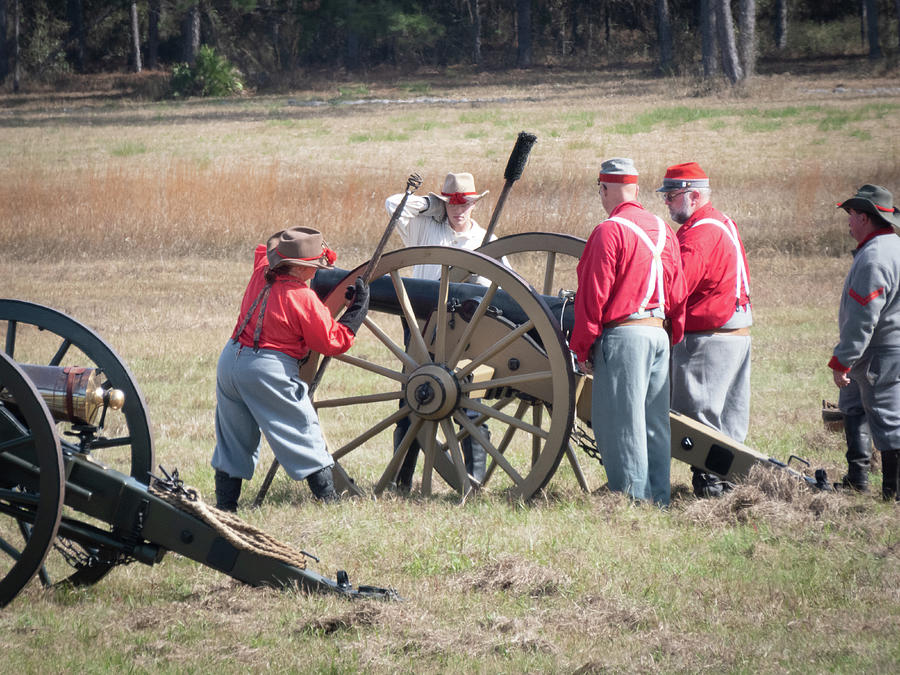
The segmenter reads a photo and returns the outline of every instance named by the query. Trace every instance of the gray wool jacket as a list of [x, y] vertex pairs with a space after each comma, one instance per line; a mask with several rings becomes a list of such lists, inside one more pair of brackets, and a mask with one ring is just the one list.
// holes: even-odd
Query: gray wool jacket
[[[858, 369], [865, 369], [870, 357], [875, 353], [895, 353], [900, 361], [900, 237], [891, 232], [873, 236], [854, 251], [854, 259], [843, 287], [838, 316], [840, 339], [834, 350], [830, 365], [837, 370], [851, 369], [855, 374]], [[859, 374], [868, 377], [873, 374], [864, 372]]]

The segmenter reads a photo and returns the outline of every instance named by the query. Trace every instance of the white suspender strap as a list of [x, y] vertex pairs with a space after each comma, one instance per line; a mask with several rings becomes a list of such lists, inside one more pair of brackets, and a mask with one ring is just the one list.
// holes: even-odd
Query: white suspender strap
[[661, 255], [665, 245], [667, 225], [657, 215], [658, 233], [657, 242], [654, 244], [645, 231], [630, 220], [617, 216], [608, 219], [623, 225], [633, 231], [650, 250], [652, 255], [652, 261], [648, 278], [648, 285], [646, 294], [638, 310], [640, 312], [645, 311], [646, 306], [653, 294], [654, 287], [657, 293], [659, 309], [665, 312], [664, 273], [664, 269]]
[[750, 294], [747, 273], [737, 233], [736, 227], [732, 220], [726, 217], [725, 223], [713, 218], [707, 218], [697, 221], [694, 226], [705, 224], [712, 224], [718, 227], [724, 231], [731, 241], [735, 249], [736, 261], [736, 302], [740, 302], [740, 295], [742, 283], [748, 298]]

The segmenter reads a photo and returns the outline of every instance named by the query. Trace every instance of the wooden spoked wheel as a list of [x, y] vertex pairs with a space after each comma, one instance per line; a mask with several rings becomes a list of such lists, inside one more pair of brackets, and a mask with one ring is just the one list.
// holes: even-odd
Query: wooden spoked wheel
[[506, 236], [495, 240], [479, 248], [478, 252], [499, 260], [506, 258], [512, 268], [529, 282], [542, 295], [555, 295], [562, 289], [574, 291], [576, 287], [575, 268], [584, 250], [586, 240], [572, 235], [546, 232], [532, 232]]
[[[45, 306], [20, 300], [0, 299], [0, 336], [6, 357], [19, 365], [58, 366], [76, 366], [95, 369], [100, 372], [102, 388], [121, 390], [125, 396], [121, 410], [107, 410], [102, 419], [102, 426], [91, 431], [76, 428], [67, 422], [53, 422], [56, 442], [61, 449], [64, 461], [67, 452], [88, 454], [94, 460], [148, 485], [154, 465], [154, 448], [146, 404], [131, 372], [112, 348], [88, 327], [63, 313]], [[76, 585], [92, 584], [104, 576], [116, 563], [115, 554], [93, 547], [87, 549], [79, 544], [68, 541], [57, 541], [57, 554], [48, 557], [39, 575], [45, 586], [61, 580]], [[96, 523], [102, 532], [111, 529], [104, 523]], [[0, 445], [6, 440], [0, 430]]]
[[[511, 235], [499, 238], [479, 248], [479, 252], [504, 261], [529, 281], [538, 292], [545, 296], [558, 298], [577, 288], [576, 266], [583, 253], [586, 240], [572, 235], [546, 232], [531, 232]], [[590, 491], [589, 483], [571, 441], [567, 443], [565, 454], [580, 488], [586, 492]], [[542, 406], [535, 406], [532, 412], [536, 420], [551, 412]], [[559, 318], [560, 308], [566, 305], [559, 301], [553, 308], [553, 316]], [[571, 299], [567, 303], [571, 311]]]
[[[422, 494], [436, 491], [435, 475], [463, 497], [474, 487], [464, 463], [461, 443], [469, 434], [486, 449], [489, 461], [496, 465], [484, 485], [527, 500], [547, 484], [556, 469], [567, 442], [574, 413], [573, 376], [568, 349], [545, 302], [520, 276], [485, 255], [446, 247], [412, 247], [385, 254], [378, 263], [372, 284], [369, 314], [352, 350], [335, 358], [320, 383], [314, 400], [334, 458], [358, 486], [368, 471], [377, 495], [392, 484], [409, 449], [416, 440], [425, 458], [419, 461]], [[346, 288], [362, 268], [347, 274], [329, 288], [324, 301], [335, 314], [341, 309]], [[425, 281], [411, 278], [417, 265], [434, 265], [441, 273], [441, 281]], [[394, 443], [394, 427], [402, 418], [409, 418], [409, 430]], [[535, 423], [529, 413], [538, 404], [554, 412]], [[452, 283], [451, 269], [481, 283]], [[403, 323], [412, 328], [405, 347]]]
[[62, 453], [52, 417], [40, 395], [27, 377], [12, 359], [0, 352], [0, 607], [7, 605], [39, 571], [56, 537], [62, 514], [64, 487]]

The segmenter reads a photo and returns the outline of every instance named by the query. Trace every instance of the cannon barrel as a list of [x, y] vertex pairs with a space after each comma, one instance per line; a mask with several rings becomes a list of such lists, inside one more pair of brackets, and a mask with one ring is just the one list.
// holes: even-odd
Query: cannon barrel
[[[402, 279], [416, 317], [421, 320], [427, 320], [435, 310], [439, 291], [439, 281], [408, 278]], [[370, 309], [399, 316], [403, 314], [391, 277], [383, 276], [370, 282]], [[351, 272], [338, 268], [318, 270], [310, 286], [323, 299], [345, 280], [352, 286], [352, 279], [346, 279]], [[551, 313], [559, 322], [565, 334], [570, 334], [574, 322], [574, 306], [567, 298], [537, 294], [546, 302]], [[518, 304], [501, 288], [491, 300], [491, 305], [505, 318], [517, 325], [525, 323], [529, 318]], [[451, 283], [449, 285], [449, 302], [463, 303], [468, 300], [479, 302], [487, 290], [487, 286], [475, 283]]]

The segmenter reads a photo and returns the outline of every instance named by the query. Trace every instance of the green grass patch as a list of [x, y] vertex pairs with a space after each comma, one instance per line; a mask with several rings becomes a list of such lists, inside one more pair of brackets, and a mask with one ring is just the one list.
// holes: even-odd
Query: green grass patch
[[130, 141], [124, 141], [115, 145], [109, 151], [112, 156], [119, 157], [131, 157], [143, 154], [147, 152], [146, 146], [142, 143]]

